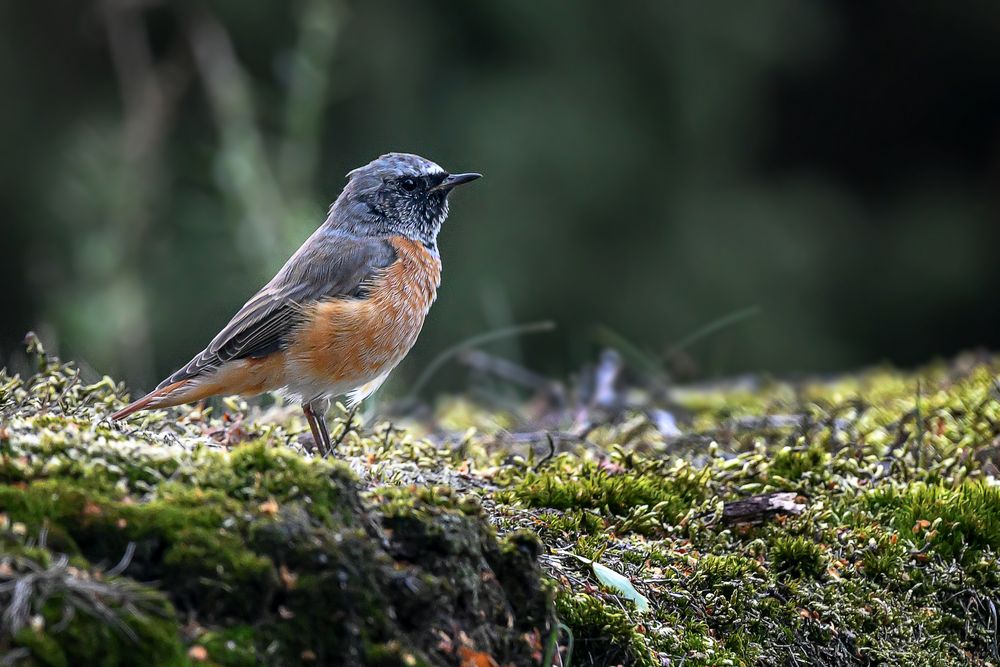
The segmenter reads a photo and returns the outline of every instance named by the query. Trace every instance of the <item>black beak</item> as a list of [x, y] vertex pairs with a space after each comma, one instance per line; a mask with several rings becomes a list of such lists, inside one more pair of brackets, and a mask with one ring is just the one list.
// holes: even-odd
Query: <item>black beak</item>
[[464, 173], [462, 174], [455, 174], [449, 175], [439, 184], [429, 189], [430, 192], [441, 191], [448, 192], [456, 186], [470, 182], [480, 178], [483, 175], [476, 173]]

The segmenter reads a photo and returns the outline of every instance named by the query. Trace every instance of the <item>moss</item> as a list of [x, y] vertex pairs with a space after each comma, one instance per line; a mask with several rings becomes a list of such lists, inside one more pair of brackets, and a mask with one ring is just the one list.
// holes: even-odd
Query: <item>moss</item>
[[[1000, 594], [997, 472], [1000, 468], [1000, 368], [993, 359], [935, 365], [910, 375], [884, 369], [831, 380], [669, 388], [663, 392], [630, 387], [628, 411], [612, 420], [593, 412], [597, 427], [584, 443], [561, 441], [561, 453], [542, 462], [546, 442], [514, 442], [492, 429], [447, 433], [435, 423], [382, 424], [346, 435], [335, 463], [317, 460], [293, 446], [306, 425], [283, 410], [249, 414], [238, 428], [246, 443], [232, 447], [223, 431], [234, 426], [201, 409], [153, 411], [133, 430], [116, 430], [98, 419], [121, 402], [122, 388], [110, 380], [79, 384], [72, 368], [46, 357], [34, 379], [0, 379], [0, 553], [17, 553], [46, 568], [62, 564], [136, 586], [162, 605], [143, 634], [160, 664], [184, 664], [191, 645], [204, 649], [211, 664], [458, 665], [486, 654], [501, 664], [532, 664], [556, 628], [555, 608], [576, 637], [574, 664], [814, 665], [984, 665], [996, 662], [995, 606]], [[72, 641], [54, 631], [59, 618], [45, 618], [40, 632], [28, 627], [19, 634], [34, 663], [90, 664], [99, 649], [118, 660], [128, 643], [107, 624], [97, 630], [81, 619]], [[730, 501], [782, 489], [800, 490], [804, 511], [731, 526], [723, 507]], [[614, 589], [598, 587], [581, 554], [625, 576], [650, 602], [650, 611], [641, 613]], [[463, 399], [461, 423], [488, 425], [493, 411]], [[682, 432], [667, 437], [647, 415], [670, 410]], [[530, 423], [530, 410], [510, 406], [509, 424]], [[106, 574], [126, 553], [131, 559], [119, 577]]]
[[762, 566], [755, 560], [740, 555], [718, 555], [708, 554], [697, 561], [697, 576], [712, 586], [722, 586], [731, 587], [745, 582], [749, 583], [754, 577], [758, 577], [763, 571]]
[[560, 618], [572, 631], [575, 645], [583, 647], [594, 664], [630, 664], [642, 667], [659, 667], [660, 663], [645, 636], [637, 630], [635, 625], [625, 612], [604, 603], [596, 597], [582, 593], [576, 594], [564, 593], [557, 597], [557, 612]]
[[358, 509], [358, 498], [351, 488], [355, 476], [342, 464], [306, 460], [286, 448], [275, 446], [263, 439], [234, 448], [226, 465], [209, 465], [199, 468], [192, 480], [197, 486], [219, 489], [229, 496], [245, 501], [263, 503], [274, 500], [279, 503], [300, 502], [319, 520], [348, 520]]
[[874, 579], [897, 579], [904, 580], [909, 578], [906, 568], [908, 561], [908, 555], [903, 543], [899, 541], [897, 533], [887, 533], [879, 531], [873, 531], [872, 537], [868, 539], [862, 553], [860, 565], [866, 575]]
[[497, 549], [488, 551], [487, 559], [491, 569], [503, 586], [505, 594], [517, 616], [516, 624], [523, 629], [536, 628], [547, 628], [553, 624], [552, 607], [553, 600], [552, 591], [546, 587], [538, 561], [543, 547], [537, 536], [531, 532], [522, 530], [510, 533], [500, 542]]
[[412, 485], [407, 487], [382, 487], [373, 492], [372, 499], [378, 502], [381, 513], [388, 517], [403, 516], [416, 512], [436, 512], [440, 510], [453, 510], [471, 516], [482, 516], [482, 508], [478, 498], [470, 495], [461, 496], [448, 486], [420, 486]]
[[605, 516], [622, 519], [628, 522], [625, 530], [653, 533], [673, 524], [704, 496], [704, 476], [689, 467], [679, 467], [666, 476], [662, 470], [651, 469], [629, 474], [615, 474], [607, 472], [594, 463], [585, 462], [554, 467], [538, 472], [529, 472], [514, 483], [506, 493], [499, 496], [499, 500], [518, 502], [530, 507], [566, 510], [592, 509], [601, 511]]
[[[89, 450], [90, 463], [79, 457], [85, 446], [72, 440], [86, 432], [73, 430], [72, 437], [43, 438], [40, 450], [24, 440], [12, 440], [22, 454], [7, 469], [9, 483], [0, 485], [1, 528], [14, 526], [26, 540], [44, 534], [49, 542], [37, 553], [50, 560], [54, 549], [110, 566], [128, 552], [127, 576], [157, 582], [179, 609], [158, 620], [169, 632], [174, 653], [154, 664], [186, 659], [179, 637], [184, 619], [191, 616], [207, 627], [194, 640], [219, 665], [267, 664], [421, 664], [440, 640], [439, 632], [471, 637], [493, 655], [518, 662], [533, 649], [523, 637], [552, 625], [552, 594], [543, 587], [537, 561], [538, 547], [523, 536], [499, 542], [485, 520], [479, 498], [455, 495], [450, 489], [387, 488], [378, 512], [367, 509], [346, 466], [307, 459], [269, 442], [254, 441], [225, 454], [194, 448], [169, 461], [145, 448], [119, 457], [113, 449]], [[32, 652], [51, 649], [52, 660], [80, 664], [103, 664], [76, 658], [104, 651], [116, 665], [121, 652], [109, 646], [114, 628], [106, 625], [67, 648], [62, 637], [53, 642], [42, 636], [31, 644]], [[507, 614], [513, 611], [519, 620], [511, 627]]]
[[[68, 566], [65, 559], [36, 558], [43, 549], [18, 546], [15, 540], [7, 539], [0, 554], [0, 569], [7, 584], [16, 584], [17, 588], [5, 586], [0, 596], [0, 606], [5, 606], [5, 629], [13, 633], [9, 638], [0, 636], [0, 652], [25, 650], [36, 665], [137, 665], [148, 664], [185, 665], [184, 652], [173, 610], [164, 596], [149, 588], [115, 576], [107, 576], [80, 559]], [[15, 614], [13, 600], [16, 596], [20, 610]]]
[[822, 446], [813, 445], [804, 449], [783, 448], [775, 456], [773, 461], [770, 465], [769, 472], [772, 476], [776, 476], [789, 481], [798, 481], [807, 476], [814, 476], [819, 475], [824, 471], [830, 460], [830, 455]]
[[821, 578], [826, 571], [827, 557], [822, 546], [813, 541], [803, 537], [777, 536], [769, 549], [769, 556], [775, 570], [779, 573], [794, 577]]
[[864, 506], [874, 513], [875, 517], [891, 525], [905, 542], [917, 548], [925, 548], [947, 559], [974, 559], [984, 551], [995, 553], [1000, 552], [1000, 488], [975, 482], [964, 484], [956, 488], [919, 483], [899, 488], [890, 486], [873, 491], [864, 497]]
[[251, 626], [236, 626], [216, 631], [209, 631], [197, 638], [197, 645], [202, 647], [206, 650], [208, 659], [217, 665], [224, 667], [253, 667], [260, 664], [256, 644], [256, 632]]

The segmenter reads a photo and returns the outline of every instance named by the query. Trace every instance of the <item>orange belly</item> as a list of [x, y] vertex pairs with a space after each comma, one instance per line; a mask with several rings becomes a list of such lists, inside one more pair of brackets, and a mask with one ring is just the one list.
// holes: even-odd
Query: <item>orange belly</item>
[[441, 267], [439, 258], [418, 242], [395, 236], [391, 241], [397, 253], [397, 260], [372, 281], [367, 297], [362, 299], [335, 299], [318, 303], [308, 308], [305, 323], [299, 328], [286, 353], [286, 384], [290, 392], [310, 398], [309, 394], [337, 395], [369, 383], [385, 375], [403, 359], [415, 342], [440, 283]]

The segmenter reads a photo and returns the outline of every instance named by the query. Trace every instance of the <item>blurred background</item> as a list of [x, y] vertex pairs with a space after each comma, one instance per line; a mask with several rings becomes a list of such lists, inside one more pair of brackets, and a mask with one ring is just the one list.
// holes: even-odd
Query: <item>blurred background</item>
[[[394, 378], [398, 393], [443, 350], [471, 336], [526, 322], [553, 320], [557, 329], [493, 343], [489, 350], [547, 375], [571, 373], [608, 342], [662, 361], [684, 379], [761, 370], [777, 374], [835, 371], [885, 361], [907, 366], [975, 347], [1000, 348], [1000, 4], [992, 1], [895, 3], [776, 0], [753, 2], [423, 2], [300, 0], [287, 2], [114, 0], [68, 1], [0, 4], [0, 234], [1, 246], [0, 360], [12, 358], [29, 328], [63, 356], [144, 389], [192, 357], [323, 219], [347, 171], [391, 150], [417, 152], [455, 171], [482, 171], [487, 178], [456, 194], [441, 242], [444, 284], [416, 348]], [[458, 387], [463, 370], [452, 363], [434, 379], [436, 388]]]

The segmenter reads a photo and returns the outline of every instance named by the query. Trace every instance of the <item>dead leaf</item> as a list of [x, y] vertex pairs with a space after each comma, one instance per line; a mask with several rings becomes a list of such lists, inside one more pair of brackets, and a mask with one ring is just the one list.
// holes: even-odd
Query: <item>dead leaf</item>
[[463, 646], [459, 648], [460, 667], [500, 667], [495, 659], [487, 653], [473, 650]]
[[281, 579], [282, 583], [287, 590], [291, 590], [295, 588], [297, 584], [298, 576], [297, 574], [292, 572], [283, 564], [279, 568], [279, 578]]

